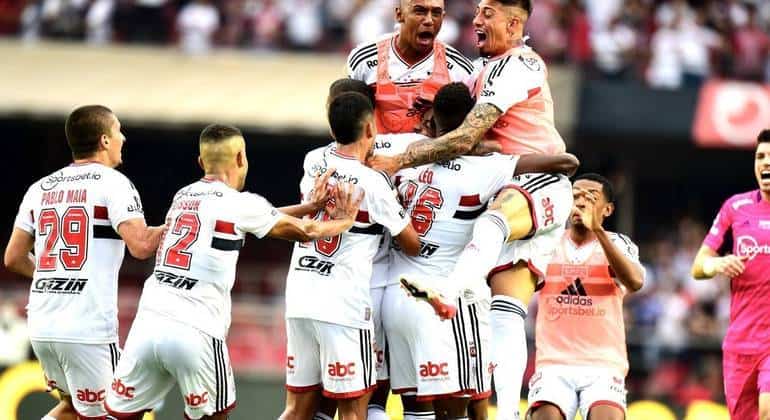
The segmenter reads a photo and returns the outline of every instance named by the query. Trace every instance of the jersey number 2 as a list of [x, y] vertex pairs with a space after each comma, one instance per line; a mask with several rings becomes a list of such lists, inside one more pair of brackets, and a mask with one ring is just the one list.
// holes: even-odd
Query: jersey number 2
[[[37, 271], [53, 271], [57, 269], [57, 262], [60, 260], [65, 270], [81, 270], [87, 257], [88, 235], [89, 217], [84, 207], [70, 207], [64, 213], [60, 220], [57, 210], [52, 208], [43, 209], [40, 214], [38, 222], [38, 230], [40, 235], [46, 237], [43, 251], [38, 260]], [[52, 252], [60, 237], [65, 246], [57, 254]]]
[[169, 247], [163, 260], [165, 266], [186, 270], [190, 270], [192, 254], [187, 251], [197, 240], [200, 230], [200, 221], [197, 214], [193, 213], [181, 213], [176, 219], [170, 231], [172, 234], [180, 236], [174, 245]]

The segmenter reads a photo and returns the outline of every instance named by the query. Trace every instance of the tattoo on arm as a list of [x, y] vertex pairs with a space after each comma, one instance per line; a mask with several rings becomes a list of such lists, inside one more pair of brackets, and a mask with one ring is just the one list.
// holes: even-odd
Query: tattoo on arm
[[435, 139], [422, 140], [411, 144], [404, 153], [398, 156], [402, 167], [413, 167], [429, 163], [448, 160], [470, 152], [483, 138], [484, 134], [493, 126], [502, 113], [496, 106], [487, 103], [474, 106], [461, 125], [456, 129]]

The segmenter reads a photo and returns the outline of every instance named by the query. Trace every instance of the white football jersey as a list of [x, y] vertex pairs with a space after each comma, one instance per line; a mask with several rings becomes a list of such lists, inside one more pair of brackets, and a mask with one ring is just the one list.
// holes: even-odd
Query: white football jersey
[[[372, 324], [372, 310], [369, 290], [372, 273], [372, 261], [380, 245], [384, 229], [397, 236], [410, 222], [397, 198], [397, 194], [388, 177], [367, 167], [355, 158], [340, 154], [333, 145], [309, 152], [304, 163], [305, 172], [299, 186], [303, 197], [310, 197], [315, 177], [321, 174], [328, 168], [337, 168], [329, 183], [350, 182], [365, 193], [355, 224], [349, 231], [335, 237], [319, 239], [313, 242], [295, 244], [286, 285], [286, 318], [308, 318], [356, 328], [370, 328]], [[315, 216], [320, 219], [329, 218], [323, 211]]]
[[[388, 71], [391, 81], [397, 85], [406, 86], [417, 84], [429, 78], [434, 68], [434, 55], [431, 54], [421, 61], [409, 67], [395, 49], [393, 33], [384, 37], [391, 37], [391, 45], [388, 62]], [[347, 71], [350, 78], [363, 81], [370, 85], [375, 84], [377, 80], [377, 69], [378, 63], [377, 42], [367, 42], [359, 45], [350, 52], [347, 62]], [[447, 65], [451, 81], [456, 82], [465, 82], [473, 71], [473, 64], [457, 50], [445, 43]]]
[[168, 229], [157, 252], [154, 273], [145, 281], [138, 312], [147, 311], [176, 320], [194, 327], [215, 338], [225, 340], [231, 321], [231, 303], [230, 292], [234, 284], [238, 257], [247, 233], [251, 233], [259, 238], [266, 236], [283, 215], [267, 201], [257, 194], [237, 191], [220, 181], [204, 178], [179, 190], [175, 195], [166, 217]]
[[419, 256], [411, 257], [396, 249], [391, 250], [390, 284], [397, 284], [400, 274], [417, 274], [430, 286], [443, 293], [453, 292], [455, 288], [447, 288], [446, 279], [452, 271], [455, 263], [471, 236], [475, 220], [486, 210], [488, 203], [500, 189], [509, 184], [514, 174], [519, 157], [493, 153], [486, 156], [462, 156], [452, 160], [419, 167], [408, 177], [400, 179], [398, 187], [400, 197], [412, 219], [412, 224], [420, 236], [421, 250]]
[[133, 184], [120, 172], [98, 163], [71, 164], [39, 180], [31, 185], [23, 198], [14, 226], [34, 235], [35, 269], [27, 307], [30, 338], [34, 340], [93, 344], [114, 343], [118, 340], [117, 291], [118, 274], [124, 256], [125, 246], [117, 231], [121, 222], [135, 218], [144, 219], [141, 201]]
[[[415, 133], [398, 133], [396, 134], [385, 134], [376, 136], [373, 152], [376, 155], [392, 156], [404, 152], [411, 143], [426, 138], [425, 136]], [[390, 251], [390, 243], [392, 239], [389, 231], [385, 231], [379, 248], [373, 260], [373, 274], [371, 280], [371, 288], [383, 287], [387, 285], [390, 260], [388, 256]], [[406, 175], [415, 169], [412, 168], [404, 168], [396, 173], [393, 177], [392, 182], [409, 175]]]

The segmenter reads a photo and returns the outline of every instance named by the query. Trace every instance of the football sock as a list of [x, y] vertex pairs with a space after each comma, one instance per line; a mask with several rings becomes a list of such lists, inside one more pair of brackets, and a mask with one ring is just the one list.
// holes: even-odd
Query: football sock
[[493, 296], [491, 307], [491, 359], [494, 366], [494, 380], [497, 397], [498, 419], [503, 420], [519, 419], [518, 411], [524, 372], [527, 364], [527, 348], [525, 328], [525, 320], [527, 312], [526, 306], [517, 299], [502, 295]]
[[435, 414], [433, 411], [419, 412], [411, 412], [405, 411], [404, 413], [403, 420], [435, 420]]
[[378, 405], [370, 404], [368, 408], [367, 420], [390, 420], [390, 418], [385, 411], [384, 407]]
[[460, 290], [466, 289], [477, 290], [491, 270], [496, 266], [502, 247], [508, 236], [509, 229], [504, 215], [497, 210], [490, 210], [481, 215], [475, 222], [472, 237], [460, 255], [449, 279], [459, 286]]

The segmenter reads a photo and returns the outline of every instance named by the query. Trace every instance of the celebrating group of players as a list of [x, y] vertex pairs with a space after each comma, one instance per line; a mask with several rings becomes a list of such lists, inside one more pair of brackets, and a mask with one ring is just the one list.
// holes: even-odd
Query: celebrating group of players
[[[530, 382], [528, 417], [538, 420], [573, 419], [578, 411], [588, 420], [625, 418], [625, 376], [628, 370], [622, 307], [623, 296], [642, 287], [645, 275], [636, 247], [626, 236], [605, 231], [602, 223], [613, 211], [613, 186], [601, 175], [585, 174], [569, 182], [578, 165], [555, 128], [545, 63], [524, 41], [524, 27], [533, 10], [529, 0], [480, 0], [474, 20], [481, 58], [474, 63], [436, 39], [445, 12], [443, 0], [401, 0], [395, 10], [399, 31], [353, 50], [348, 57], [348, 77], [332, 83], [326, 103], [333, 142], [305, 155], [300, 204], [277, 209], [255, 194], [243, 192], [248, 166], [243, 135], [234, 127], [214, 123], [201, 132], [199, 162], [206, 176], [176, 192], [163, 226], [147, 227], [137, 189], [115, 169], [121, 162], [122, 135], [117, 117], [102, 105], [77, 108], [66, 120], [66, 136], [75, 162], [34, 183], [24, 196], [4, 258], [7, 267], [33, 279], [28, 310], [33, 350], [43, 366], [49, 388], [60, 390], [63, 399], [44, 419], [136, 419], [159, 405], [175, 383], [184, 397], [186, 418], [224, 419], [235, 404], [235, 386], [225, 341], [230, 322], [230, 298], [238, 255], [247, 233], [295, 241], [286, 287], [286, 407], [280, 419], [387, 419], [385, 404], [389, 391], [402, 395], [405, 419], [485, 419], [494, 376], [499, 420], [516, 419], [527, 353], [524, 325], [530, 299], [539, 289], [536, 329], [536, 371]], [[117, 278], [125, 247], [138, 259], [155, 256], [155, 268], [145, 284], [138, 311], [122, 353], [117, 346]], [[724, 215], [717, 223], [696, 263], [699, 276], [740, 275], [748, 259], [716, 256], [729, 224]], [[759, 391], [729, 401], [732, 413], [747, 409]], [[733, 204], [751, 204], [765, 196], [758, 193]]]

